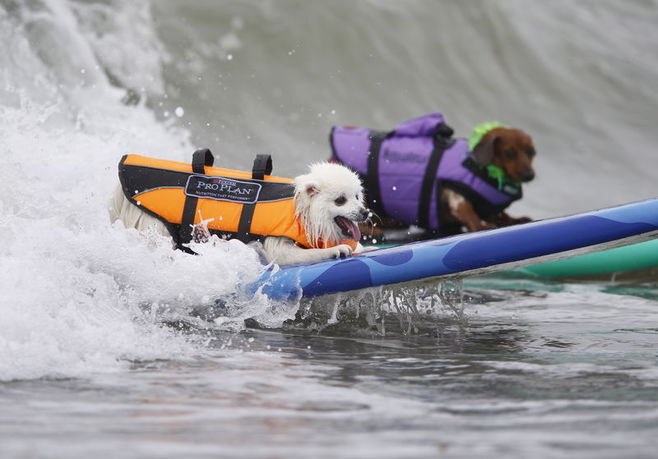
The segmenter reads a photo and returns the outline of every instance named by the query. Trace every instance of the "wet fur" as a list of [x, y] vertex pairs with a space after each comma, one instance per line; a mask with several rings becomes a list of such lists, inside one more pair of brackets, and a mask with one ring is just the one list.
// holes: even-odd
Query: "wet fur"
[[[362, 186], [357, 175], [349, 169], [339, 164], [319, 163], [311, 166], [309, 173], [295, 178], [295, 200], [296, 218], [300, 218], [308, 239], [316, 248], [305, 249], [296, 245], [294, 241], [283, 237], [268, 237], [263, 241], [262, 248], [267, 260], [283, 264], [287, 264], [314, 261], [329, 258], [337, 258], [352, 255], [352, 248], [344, 243], [334, 247], [324, 247], [322, 241], [339, 241], [345, 239], [334, 220], [337, 215], [356, 222], [365, 221], [369, 213], [364, 207]], [[143, 233], [153, 233], [165, 236], [170, 236], [164, 224], [159, 220], [143, 211], [128, 200], [119, 185], [110, 200], [109, 213], [112, 222], [119, 220], [128, 228], [134, 228]], [[336, 205], [336, 199], [342, 196], [346, 197], [345, 204]], [[362, 249], [359, 243], [356, 253]]]
[[[327, 248], [321, 247], [324, 241], [339, 241], [345, 238], [334, 220], [336, 216], [342, 216], [352, 221], [363, 222], [368, 218], [368, 212], [364, 205], [363, 191], [360, 180], [356, 174], [344, 166], [333, 163], [319, 163], [311, 166], [309, 173], [295, 178], [295, 200], [296, 218], [300, 219], [310, 243], [317, 248], [305, 249], [297, 246], [287, 238], [270, 237], [265, 239], [263, 247], [268, 259], [284, 264], [313, 261], [328, 258], [336, 258], [350, 255], [352, 251], [351, 247], [345, 244]], [[334, 201], [342, 196], [346, 197], [346, 202], [338, 206]], [[356, 252], [360, 252], [362, 248], [359, 243]]]

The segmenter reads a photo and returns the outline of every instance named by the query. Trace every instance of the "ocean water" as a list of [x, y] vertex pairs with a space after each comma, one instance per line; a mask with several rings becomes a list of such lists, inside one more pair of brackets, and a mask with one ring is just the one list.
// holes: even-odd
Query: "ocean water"
[[[209, 147], [226, 167], [248, 167], [255, 153], [272, 153], [279, 175], [294, 175], [329, 155], [327, 136], [333, 123], [388, 129], [400, 121], [433, 111], [442, 111], [459, 136], [467, 136], [473, 124], [493, 119], [526, 129], [535, 139], [537, 178], [509, 212], [541, 219], [657, 196], [656, 154], [658, 109], [658, 1], [552, 0], [431, 1], [427, 0], [256, 1], [0, 0], [0, 179], [4, 185], [0, 200], [0, 452], [2, 458], [170, 457], [654, 457], [658, 439], [658, 272], [652, 271], [564, 282], [492, 277], [386, 291], [376, 302], [357, 308], [345, 297], [285, 304], [236, 296], [236, 286], [257, 279], [264, 269], [255, 253], [238, 242], [199, 248], [202, 258], [171, 251], [166, 240], [136, 234], [108, 221], [107, 208], [120, 156], [129, 152], [187, 161], [194, 148]], [[204, 313], [218, 298], [226, 302], [222, 313], [209, 318]], [[245, 319], [256, 319], [259, 328], [245, 327]]]

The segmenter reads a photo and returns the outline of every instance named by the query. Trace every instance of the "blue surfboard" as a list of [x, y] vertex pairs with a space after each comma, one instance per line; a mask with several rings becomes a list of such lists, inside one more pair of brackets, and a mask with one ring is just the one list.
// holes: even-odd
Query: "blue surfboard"
[[658, 198], [594, 211], [503, 228], [466, 234], [440, 239], [411, 243], [371, 251], [349, 258], [270, 268], [258, 281], [247, 288], [250, 294], [258, 290], [273, 299], [284, 300], [302, 297], [313, 297], [374, 287], [423, 280], [482, 274], [575, 256], [658, 238]]

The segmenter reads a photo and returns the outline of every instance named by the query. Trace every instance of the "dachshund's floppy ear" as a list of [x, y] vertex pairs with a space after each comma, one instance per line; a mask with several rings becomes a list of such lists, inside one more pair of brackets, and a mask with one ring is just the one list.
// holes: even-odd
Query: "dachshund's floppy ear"
[[496, 144], [500, 139], [498, 135], [489, 134], [484, 137], [474, 148], [472, 153], [475, 159], [479, 166], [484, 167], [488, 165], [492, 162]]

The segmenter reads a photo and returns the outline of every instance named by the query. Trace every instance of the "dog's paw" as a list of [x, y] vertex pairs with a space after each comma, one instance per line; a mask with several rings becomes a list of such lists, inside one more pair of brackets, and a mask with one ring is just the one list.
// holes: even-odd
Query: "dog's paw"
[[516, 224], [528, 223], [534, 220], [528, 217], [518, 217], [520, 218], [515, 218], [513, 223]]
[[343, 244], [327, 249], [329, 254], [329, 258], [343, 258], [351, 256], [352, 252], [352, 248], [349, 245]]
[[206, 243], [210, 240], [211, 234], [206, 225], [204, 224], [194, 224], [192, 231], [192, 240], [197, 243]]

